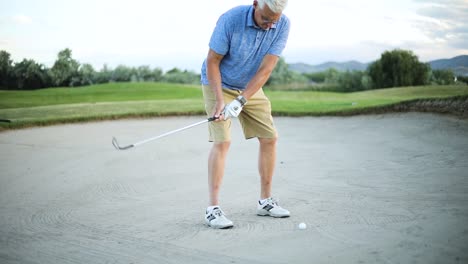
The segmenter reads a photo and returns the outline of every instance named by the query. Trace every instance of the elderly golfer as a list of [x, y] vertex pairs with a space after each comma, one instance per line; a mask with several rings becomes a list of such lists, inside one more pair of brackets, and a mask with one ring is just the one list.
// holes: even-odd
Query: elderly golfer
[[209, 139], [213, 144], [209, 157], [208, 162], [209, 205], [205, 213], [205, 221], [208, 226], [215, 228], [228, 228], [233, 226], [233, 222], [226, 217], [219, 204], [219, 192], [224, 174], [226, 158], [230, 145], [231, 138], [230, 133], [231, 119], [238, 117], [246, 139], [259, 138], [259, 159], [258, 163], [261, 187], [259, 200], [256, 204], [257, 215], [277, 217], [288, 217], [291, 212], [279, 206], [278, 201], [271, 196], [272, 181], [276, 159], [276, 150], [277, 134], [271, 113], [271, 104], [262, 89], [274, 68], [287, 42], [290, 26], [289, 19], [282, 13], [288, 0], [259, 0], [253, 1], [253, 5], [239, 6], [232, 9], [220, 16], [210, 40], [208, 55], [202, 66], [201, 80], [207, 115], [219, 118], [214, 122], [209, 122]]

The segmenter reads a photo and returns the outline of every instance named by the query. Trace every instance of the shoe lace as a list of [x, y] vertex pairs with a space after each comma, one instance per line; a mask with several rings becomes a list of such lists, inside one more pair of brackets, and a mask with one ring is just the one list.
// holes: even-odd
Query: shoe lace
[[224, 215], [224, 213], [221, 209], [217, 208], [218, 209], [214, 209], [212, 213], [214, 215], [220, 217], [223, 215]]
[[276, 206], [279, 206], [279, 199], [271, 197], [266, 201], [269, 203]]

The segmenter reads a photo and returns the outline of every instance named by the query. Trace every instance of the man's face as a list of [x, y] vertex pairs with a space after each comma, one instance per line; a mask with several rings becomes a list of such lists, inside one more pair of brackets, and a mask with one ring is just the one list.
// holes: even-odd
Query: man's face
[[254, 6], [255, 10], [254, 17], [255, 23], [261, 28], [265, 30], [267, 30], [271, 28], [273, 24], [275, 24], [281, 17], [281, 13], [275, 13], [265, 4], [263, 8], [260, 8], [257, 2], [258, 1], [254, 1]]

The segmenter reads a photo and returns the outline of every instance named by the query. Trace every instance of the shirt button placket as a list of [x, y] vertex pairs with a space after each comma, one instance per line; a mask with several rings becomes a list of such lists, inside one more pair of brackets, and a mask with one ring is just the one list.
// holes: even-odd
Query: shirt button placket
[[257, 33], [256, 39], [256, 43], [255, 43], [257, 47], [259, 45], [261, 41], [261, 36], [262, 34], [259, 30]]

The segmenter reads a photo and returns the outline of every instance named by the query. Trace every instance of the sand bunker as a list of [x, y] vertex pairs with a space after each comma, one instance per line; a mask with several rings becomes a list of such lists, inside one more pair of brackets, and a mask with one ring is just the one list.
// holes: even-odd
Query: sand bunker
[[[201, 126], [125, 151], [116, 151], [111, 144], [112, 136], [117, 136], [121, 144], [128, 144], [199, 121], [204, 117], [180, 117], [143, 120], [132, 120], [66, 125], [0, 132], [0, 263], [7, 263], [468, 263], [468, 121], [447, 116], [409, 113], [350, 117], [332, 117], [276, 118], [280, 139], [278, 145], [278, 163], [273, 185], [274, 194], [292, 214], [291, 218], [277, 219], [255, 216], [255, 203], [259, 194], [259, 178], [257, 174], [257, 140], [243, 141], [239, 126], [235, 121], [232, 147], [221, 194], [221, 206], [236, 226], [229, 230], [212, 230], [202, 223], [207, 200], [206, 161], [209, 149], [206, 127]], [[303, 231], [297, 227], [302, 221], [308, 225]]]

